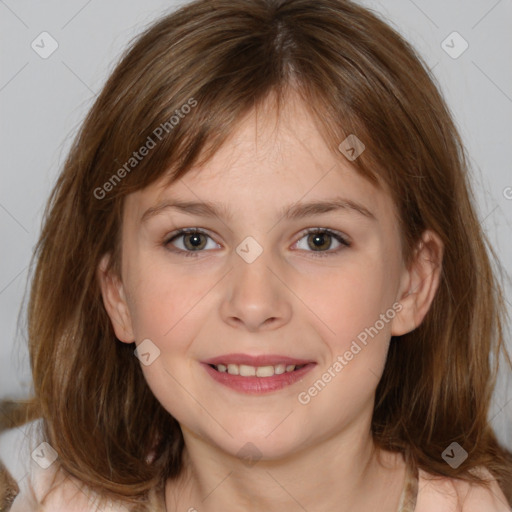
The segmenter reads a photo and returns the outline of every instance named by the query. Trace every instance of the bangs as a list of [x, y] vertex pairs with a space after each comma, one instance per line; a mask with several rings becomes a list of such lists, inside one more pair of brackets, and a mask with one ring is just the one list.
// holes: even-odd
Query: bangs
[[[336, 46], [329, 46], [329, 38], [313, 40], [314, 26], [286, 21], [286, 15], [293, 15], [293, 9], [284, 5], [281, 19], [272, 18], [264, 25], [257, 15], [257, 8], [245, 16], [234, 6], [232, 16], [237, 18], [230, 31], [230, 19], [215, 20], [215, 11], [204, 12], [202, 22], [170, 29], [165, 19], [155, 28], [143, 35], [127, 53], [97, 101], [96, 109], [109, 119], [96, 155], [93, 189], [98, 191], [98, 203], [119, 200], [169, 174], [168, 184], [183, 177], [192, 167], [204, 165], [234, 132], [242, 119], [252, 111], [264, 108], [278, 119], [282, 106], [291, 94], [298, 94], [309, 111], [328, 147], [343, 160], [339, 147], [351, 135], [363, 142], [365, 151], [351, 163], [357, 171], [377, 186], [389, 162], [382, 150], [383, 141], [377, 137], [383, 120], [399, 106], [396, 94], [386, 85], [378, 55], [372, 56], [369, 47], [362, 53], [362, 36], [347, 24], [347, 33], [339, 33], [339, 27], [324, 26], [322, 30], [336, 38]], [[205, 34], [201, 27], [215, 22], [223, 32], [222, 38], [214, 29]], [[362, 55], [368, 60], [367, 65], [374, 69], [374, 76], [356, 63]], [[403, 140], [410, 131], [399, 122], [394, 124], [401, 127]], [[115, 103], [108, 103], [107, 96], [118, 98]], [[268, 7], [261, 12], [261, 17], [268, 16]], [[144, 69], [143, 75], [134, 70]], [[104, 211], [104, 203], [97, 206]]]

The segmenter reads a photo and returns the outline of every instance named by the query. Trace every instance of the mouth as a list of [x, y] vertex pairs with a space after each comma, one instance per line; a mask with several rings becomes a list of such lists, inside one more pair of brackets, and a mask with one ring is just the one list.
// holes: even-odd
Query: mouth
[[202, 363], [207, 372], [216, 382], [242, 393], [259, 394], [276, 391], [300, 381], [316, 364], [316, 362], [300, 359], [296, 359], [283, 356], [251, 356], [240, 354], [231, 354], [211, 359]]

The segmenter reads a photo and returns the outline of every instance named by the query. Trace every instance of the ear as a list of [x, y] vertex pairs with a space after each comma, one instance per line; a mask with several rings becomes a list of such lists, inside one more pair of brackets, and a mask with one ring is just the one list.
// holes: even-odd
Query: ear
[[114, 329], [117, 338], [121, 341], [127, 343], [131, 343], [135, 341], [130, 313], [121, 279], [112, 272], [107, 271], [108, 265], [110, 258], [110, 254], [106, 254], [102, 258], [98, 267], [98, 277], [104, 304]]
[[402, 305], [402, 309], [396, 315], [392, 323], [391, 334], [395, 336], [406, 334], [419, 326], [427, 313], [433, 300], [439, 284], [442, 267], [444, 245], [439, 236], [433, 230], [425, 230], [415, 250], [413, 260], [408, 268], [403, 271], [397, 300]]

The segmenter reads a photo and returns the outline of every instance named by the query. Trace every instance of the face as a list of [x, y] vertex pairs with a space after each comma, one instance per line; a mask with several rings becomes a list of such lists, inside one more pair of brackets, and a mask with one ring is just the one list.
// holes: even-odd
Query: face
[[[406, 315], [410, 309], [402, 299], [413, 279], [401, 260], [400, 237], [393, 203], [389, 195], [359, 176], [342, 154], [330, 153], [303, 104], [290, 100], [277, 125], [270, 118], [253, 113], [243, 120], [232, 137], [203, 168], [191, 170], [184, 178], [168, 187], [161, 181], [126, 197], [122, 232], [122, 280], [102, 283], [104, 299], [119, 340], [136, 343], [144, 355], [142, 368], [150, 388], [166, 410], [179, 421], [183, 429], [234, 456], [249, 441], [267, 458], [282, 457], [336, 435], [356, 421], [370, 421], [374, 396], [385, 362], [390, 336], [408, 331], [415, 319]], [[203, 203], [181, 208], [170, 203]], [[203, 204], [215, 206], [215, 215]]]

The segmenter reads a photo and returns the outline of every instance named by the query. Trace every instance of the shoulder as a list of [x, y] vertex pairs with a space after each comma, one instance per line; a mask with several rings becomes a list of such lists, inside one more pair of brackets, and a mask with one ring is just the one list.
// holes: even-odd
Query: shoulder
[[434, 510], [441, 512], [511, 512], [512, 509], [498, 484], [489, 471], [484, 468], [478, 468], [478, 474], [489, 481], [489, 486], [487, 487], [455, 479], [445, 478], [432, 475], [419, 469], [418, 496], [415, 512], [430, 512]]
[[49, 512], [99, 512], [129, 512], [129, 509], [122, 505], [104, 501], [100, 502], [98, 495], [89, 490], [77, 480], [65, 475], [55, 463], [55, 469], [35, 469], [20, 486], [20, 492], [14, 501], [11, 512], [24, 512], [28, 511]]
[[21, 427], [2, 432], [0, 436], [0, 460], [3, 464], [8, 474], [17, 485], [19, 491], [12, 504], [10, 512], [99, 512], [128, 512], [127, 508], [122, 505], [102, 502], [99, 508], [100, 502], [98, 495], [89, 490], [77, 480], [65, 475], [58, 464], [58, 458], [48, 466], [37, 464], [38, 456], [44, 448], [40, 443], [42, 437], [39, 431], [40, 421], [35, 421]]

